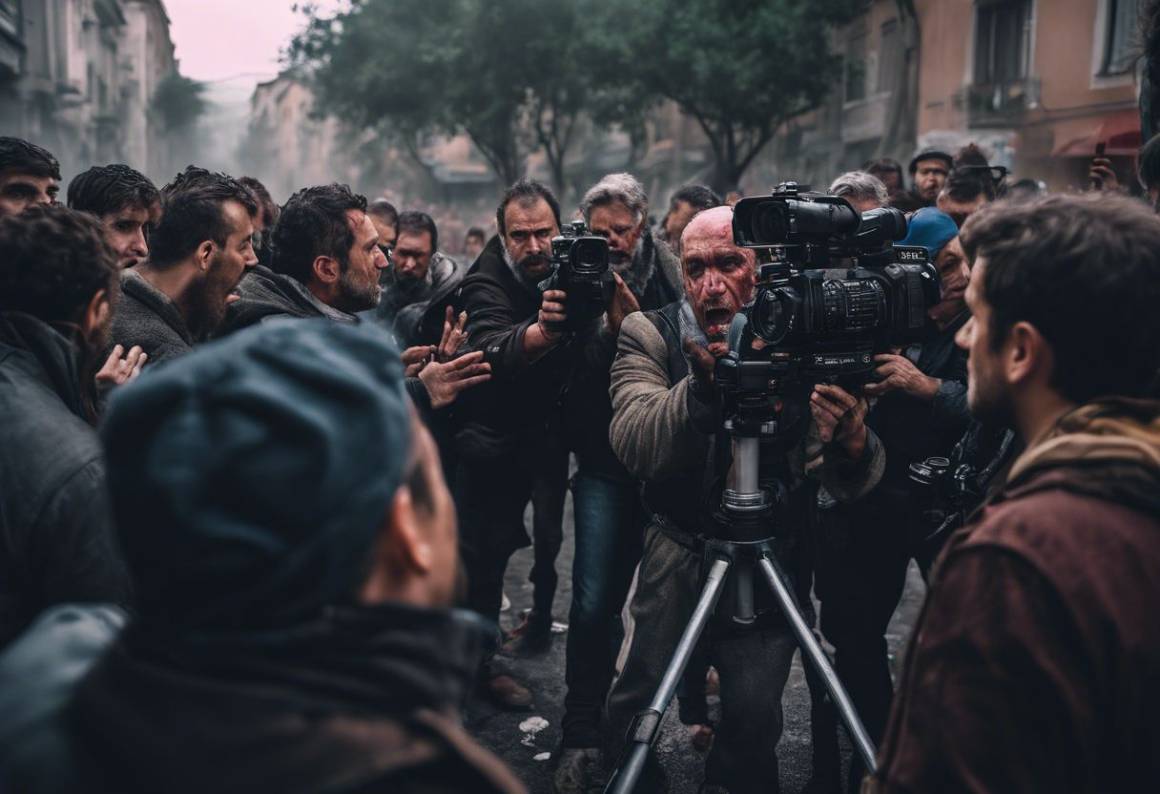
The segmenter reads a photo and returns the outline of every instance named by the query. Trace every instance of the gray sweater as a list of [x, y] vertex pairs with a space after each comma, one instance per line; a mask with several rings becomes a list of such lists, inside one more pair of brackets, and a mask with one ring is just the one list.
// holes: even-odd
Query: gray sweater
[[147, 355], [149, 366], [179, 356], [191, 351], [194, 341], [184, 319], [173, 302], [163, 293], [152, 286], [132, 268], [121, 272], [122, 295], [114, 314], [109, 348], [120, 343], [126, 350], [139, 345]]

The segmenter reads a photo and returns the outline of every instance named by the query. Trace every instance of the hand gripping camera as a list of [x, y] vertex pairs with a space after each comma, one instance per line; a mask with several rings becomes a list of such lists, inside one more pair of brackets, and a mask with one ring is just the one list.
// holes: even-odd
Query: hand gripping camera
[[565, 306], [567, 319], [560, 330], [575, 331], [600, 317], [604, 312], [614, 288], [614, 283], [609, 267], [609, 247], [606, 238], [589, 234], [583, 221], [574, 221], [562, 229], [561, 234], [552, 240], [552, 274], [539, 285], [542, 292], [551, 289], [564, 291], [567, 295]]
[[730, 354], [718, 361], [716, 375], [729, 407], [743, 415], [771, 417], [770, 396], [788, 397], [782, 404], [805, 402], [814, 383], [833, 382], [852, 389], [864, 383], [874, 371], [873, 355], [920, 340], [928, 329], [927, 310], [940, 299], [939, 278], [924, 248], [894, 245], [906, 236], [906, 217], [894, 208], [873, 209], [860, 216], [844, 198], [800, 191], [796, 182], [780, 184], [769, 197], [743, 198], [734, 208], [733, 231], [736, 244], [768, 252], [774, 261], [760, 266], [755, 299], [735, 321], [730, 334]]

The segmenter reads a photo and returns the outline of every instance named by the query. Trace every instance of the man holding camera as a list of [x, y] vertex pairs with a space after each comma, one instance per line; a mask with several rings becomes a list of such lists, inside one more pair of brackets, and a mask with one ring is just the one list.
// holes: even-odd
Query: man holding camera
[[607, 174], [583, 196], [580, 209], [592, 234], [608, 238], [615, 289], [598, 331], [589, 341], [565, 397], [563, 415], [569, 447], [576, 453], [578, 468], [573, 484], [575, 548], [567, 645], [565, 714], [562, 723], [563, 738], [554, 779], [555, 789], [562, 794], [584, 791], [593, 771], [600, 769], [600, 712], [613, 672], [617, 621], [641, 548], [642, 535], [647, 518], [642, 509], [636, 480], [617, 459], [608, 440], [613, 408], [609, 397], [610, 375], [623, 318], [640, 310], [655, 310], [680, 299], [683, 291], [679, 262], [665, 244], [655, 239], [648, 228], [648, 198], [641, 183], [628, 173]]
[[[609, 764], [615, 762], [633, 718], [651, 699], [701, 592], [702, 536], [713, 533], [714, 486], [709, 477], [723, 425], [719, 393], [713, 381], [716, 358], [727, 353], [726, 335], [736, 313], [753, 298], [756, 282], [755, 252], [735, 245], [732, 232], [732, 207], [718, 207], [698, 214], [683, 232], [681, 244], [685, 299], [653, 312], [631, 314], [623, 323], [611, 375], [612, 417], [610, 440], [619, 459], [633, 475], [644, 482], [644, 498], [653, 516], [645, 532], [643, 552], [628, 599], [624, 640], [608, 702]], [[753, 626], [741, 627], [719, 617], [709, 626], [710, 659], [721, 675], [722, 720], [706, 765], [705, 788], [722, 787], [734, 792], [777, 790], [778, 766], [774, 750], [781, 732], [781, 696], [796, 644], [785, 618], [773, 607], [762, 611]], [[765, 454], [762, 470], [787, 486], [776, 524], [786, 529], [778, 541], [787, 558], [795, 555], [795, 537], [805, 526], [811, 489], [804, 487], [806, 463], [813, 458], [829, 491], [838, 498], [855, 499], [875, 485], [884, 464], [881, 447], [864, 423], [866, 404], [835, 386], [819, 386], [809, 401], [814, 423], [805, 443], [796, 444], [791, 454]], [[792, 558], [783, 567], [793, 571]]]
[[[910, 464], [949, 454], [967, 427], [965, 355], [955, 347], [954, 336], [969, 319], [963, 296], [969, 275], [953, 219], [936, 209], [924, 207], [911, 218], [907, 237], [900, 244], [924, 247], [940, 276], [941, 300], [926, 312], [931, 327], [924, 341], [896, 352], [877, 355], [876, 381], [866, 385], [863, 393], [876, 399], [866, 420], [886, 449], [886, 472], [875, 490], [855, 504], [839, 504], [825, 490], [819, 493], [816, 593], [821, 603], [820, 629], [835, 650], [836, 670], [848, 689], [870, 736], [877, 741], [884, 730], [893, 691], [884, 633], [903, 592], [910, 559], [921, 554], [926, 535], [933, 530], [924, 520], [922, 505], [909, 478]], [[855, 790], [863, 771], [856, 762], [850, 776], [851, 790]]]
[[932, 588], [914, 633], [873, 785], [875, 791], [1126, 791], [1152, 787], [1159, 778], [1160, 634], [1154, 611], [1160, 600], [1160, 401], [1156, 400], [1160, 361], [1160, 221], [1140, 202], [1108, 195], [1051, 197], [979, 212], [963, 229], [964, 248], [974, 263], [967, 299], [974, 316], [959, 333], [957, 342], [969, 351], [969, 408], [978, 419], [1012, 426], [1027, 446], [1000, 489], [949, 542], [934, 570]]

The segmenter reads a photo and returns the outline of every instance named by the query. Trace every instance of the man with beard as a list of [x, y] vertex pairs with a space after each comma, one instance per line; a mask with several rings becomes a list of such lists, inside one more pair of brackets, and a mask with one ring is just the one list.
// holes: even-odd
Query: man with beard
[[73, 604], [48, 613], [0, 659], [0, 788], [23, 792], [309, 793], [362, 792], [521, 794], [524, 789], [501, 761], [474, 741], [462, 726], [461, 707], [485, 633], [476, 617], [449, 609], [457, 583], [455, 512], [433, 444], [407, 402], [399, 353], [381, 330], [316, 320], [267, 324], [206, 345], [116, 395], [102, 429], [116, 526], [140, 599], [123, 632], [124, 616], [99, 604]]
[[71, 209], [87, 212], [97, 217], [104, 231], [104, 238], [116, 254], [118, 267], [124, 269], [141, 264], [149, 255], [148, 237], [150, 228], [157, 225], [161, 212], [161, 199], [158, 190], [147, 177], [124, 164], [96, 166], [76, 176], [68, 186], [67, 203]]
[[974, 263], [966, 300], [974, 314], [957, 339], [969, 353], [969, 405], [973, 416], [987, 423], [1012, 426], [1028, 448], [1016, 460], [1004, 484], [949, 542], [936, 566], [928, 599], [914, 631], [871, 792], [1051, 791], [1126, 791], [1152, 787], [1159, 778], [1160, 632], [1154, 609], [1160, 598], [1160, 401], [1156, 400], [1160, 362], [1160, 221], [1140, 202], [1107, 195], [1050, 197], [982, 210], [963, 229], [964, 248]]
[[253, 220], [259, 209], [252, 193], [231, 177], [190, 166], [162, 189], [162, 216], [152, 236], [149, 260], [122, 272], [121, 284], [123, 296], [114, 320], [112, 340], [129, 348], [140, 346], [152, 364], [187, 353], [195, 343], [205, 340], [222, 322], [229, 302], [236, 299], [235, 289], [244, 272], [258, 262], [252, 246]]
[[383, 297], [373, 315], [374, 319], [392, 331], [401, 347], [405, 348], [421, 344], [432, 345], [439, 342], [445, 317], [444, 312], [447, 302], [462, 280], [465, 268], [438, 250], [439, 234], [434, 220], [424, 212], [406, 211], [397, 216], [397, 235], [389, 263], [382, 277]]
[[19, 138], [0, 136], [0, 217], [19, 214], [35, 204], [50, 205], [56, 203], [61, 177], [59, 163], [51, 153], [39, 146]]
[[[713, 514], [715, 489], [706, 473], [714, 471], [714, 440], [723, 429], [721, 398], [712, 378], [716, 359], [727, 352], [726, 334], [737, 312], [752, 299], [757, 277], [754, 251], [736, 246], [732, 233], [733, 208], [719, 207], [698, 214], [683, 232], [681, 260], [686, 297], [657, 311], [630, 314], [623, 322], [611, 374], [612, 418], [609, 437], [617, 457], [643, 484], [643, 498], [651, 514], [644, 536], [643, 553], [627, 600], [625, 634], [607, 704], [607, 764], [614, 764], [625, 744], [630, 721], [651, 700], [701, 592], [703, 537], [721, 531]], [[709, 658], [720, 674], [722, 718], [705, 768], [705, 790], [778, 791], [778, 765], [775, 750], [782, 728], [781, 695], [797, 645], [789, 627], [768, 594], [758, 594], [758, 619], [746, 628], [725, 619], [714, 619], [707, 631]], [[864, 425], [865, 403], [835, 386], [819, 386], [809, 400], [814, 422], [788, 455], [765, 446], [762, 451], [762, 483], [778, 479], [788, 490], [777, 506], [776, 523], [785, 528], [778, 554], [786, 571], [793, 573], [814, 489], [804, 486], [808, 464], [831, 492], [843, 499], [854, 499], [874, 486], [884, 464], [881, 446]], [[787, 425], [808, 422], [804, 405], [792, 405], [782, 417]], [[666, 790], [661, 780], [651, 780], [658, 790]]]
[[[521, 180], [507, 190], [497, 210], [497, 234], [468, 271], [459, 291], [459, 307], [467, 313], [466, 331], [471, 349], [484, 352], [492, 372], [493, 381], [463, 396], [458, 412], [454, 443], [456, 455], [455, 495], [463, 523], [461, 545], [468, 576], [467, 605], [491, 621], [499, 621], [504, 573], [511, 553], [529, 543], [523, 517], [537, 477], [550, 466], [559, 466], [561, 457], [552, 444], [557, 401], [583, 341], [559, 327], [565, 320], [565, 294], [558, 290], [540, 291], [538, 284], [551, 273], [551, 239], [559, 233], [559, 204], [549, 189], [536, 181]], [[532, 702], [531, 693], [489, 661], [481, 671], [480, 692], [503, 708], [528, 708]]]
[[[283, 207], [272, 235], [274, 255], [270, 268], [258, 264], [247, 273], [237, 288], [238, 299], [231, 304], [218, 335], [225, 335], [270, 319], [323, 317], [342, 324], [359, 324], [359, 313], [375, 309], [382, 293], [378, 274], [387, 267], [387, 258], [378, 245], [379, 235], [368, 214], [365, 196], [353, 193], [348, 186], [333, 184], [302, 189], [293, 195]], [[445, 334], [437, 352], [430, 347], [412, 348], [404, 353], [409, 375], [418, 374], [418, 382], [408, 380], [409, 391], [422, 408], [441, 408], [453, 402], [460, 391], [486, 381], [488, 368], [480, 352], [453, 358], [454, 351], [447, 347]], [[441, 354], [440, 360], [427, 361], [436, 352]]]
[[555, 785], [558, 792], [582, 791], [587, 781], [586, 767], [599, 768], [601, 709], [612, 675], [620, 611], [641, 549], [642, 535], [648, 518], [640, 503], [637, 481], [618, 460], [608, 440], [613, 407], [609, 396], [610, 374], [622, 321], [632, 312], [656, 310], [679, 299], [683, 292], [680, 264], [665, 243], [655, 240], [648, 227], [648, 201], [642, 184], [628, 173], [606, 175], [583, 196], [580, 209], [592, 233], [608, 238], [616, 291], [613, 301], [570, 383], [561, 411], [569, 447], [576, 455], [578, 467], [573, 483], [575, 543], [567, 648], [565, 712], [562, 723], [562, 749], [556, 760]]
[[[864, 386], [864, 394], [876, 399], [866, 420], [886, 448], [886, 471], [875, 491], [853, 504], [839, 504], [824, 491], [818, 496], [820, 528], [816, 568], [816, 592], [821, 604], [820, 626], [823, 634], [836, 650], [836, 671], [846, 685], [871, 738], [877, 740], [884, 730], [893, 693], [885, 633], [904, 588], [909, 560], [917, 557], [920, 567], [928, 570], [930, 561], [920, 555], [938, 550], [923, 543], [930, 529], [909, 476], [909, 465], [934, 456], [948, 456], [968, 426], [965, 354], [954, 345], [955, 335], [970, 318], [963, 298], [969, 275], [955, 222], [935, 208], [923, 208], [911, 218], [907, 237], [900, 244], [925, 247], [940, 277], [941, 301], [928, 310], [930, 326], [925, 340], [900, 351], [877, 355], [876, 380]], [[861, 763], [852, 764], [848, 790], [856, 791], [862, 774]]]
[[909, 170], [913, 184], [911, 191], [892, 198], [892, 206], [905, 212], [912, 212], [921, 208], [934, 206], [938, 197], [955, 162], [951, 155], [938, 149], [923, 149], [910, 161]]
[[95, 373], [107, 334], [117, 282], [116, 259], [102, 238], [101, 226], [89, 216], [59, 207], [31, 208], [21, 216], [0, 218], [0, 414], [5, 418], [0, 424], [0, 646], [6, 644], [48, 606], [69, 601], [125, 601], [129, 591], [127, 577], [115, 547], [105, 491], [105, 472], [100, 446], [91, 424], [95, 421]]
[[367, 213], [376, 229], [378, 234], [379, 244], [385, 255], [389, 256], [395, 244], [398, 233], [398, 213], [394, 205], [385, 199], [379, 198], [370, 202], [367, 208]]

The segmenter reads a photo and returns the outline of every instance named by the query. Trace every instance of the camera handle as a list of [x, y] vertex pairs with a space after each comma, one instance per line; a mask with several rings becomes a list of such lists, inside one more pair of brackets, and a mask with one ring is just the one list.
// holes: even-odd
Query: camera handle
[[[632, 792], [645, 768], [649, 752], [657, 737], [662, 720], [688, 663], [718, 603], [728, 575], [733, 572], [739, 580], [736, 621], [747, 622], [753, 620], [751, 588], [743, 585], [752, 581], [755, 565], [769, 586], [781, 611], [785, 615], [806, 659], [820, 675], [866, 769], [872, 773], [876, 770], [876, 750], [859, 717], [849, 696], [808, 624], [802, 616], [787, 578], [773, 552], [774, 537], [770, 536], [749, 541], [725, 540], [707, 540], [705, 548], [707, 572], [701, 594], [661, 679], [660, 685], [647, 707], [635, 715], [626, 735], [628, 745], [604, 790], [605, 794], [628, 794]], [[768, 526], [770, 504], [768, 494], [758, 485], [759, 437], [733, 433], [734, 462], [729, 484], [722, 498], [723, 512], [728, 525], [744, 531], [758, 525]]]

